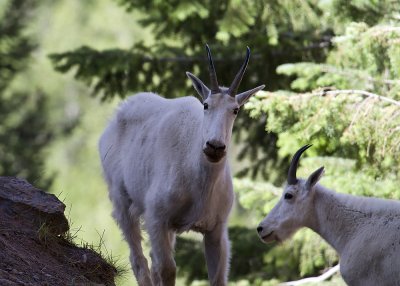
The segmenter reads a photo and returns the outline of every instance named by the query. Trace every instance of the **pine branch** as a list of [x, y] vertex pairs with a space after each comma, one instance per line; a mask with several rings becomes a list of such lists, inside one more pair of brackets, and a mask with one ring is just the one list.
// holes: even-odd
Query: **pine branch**
[[[156, 57], [144, 56], [143, 58], [143, 62], [180, 62], [187, 63], [202, 62], [206, 62], [209, 60], [203, 56], [199, 57], [195, 57], [195, 56], [191, 57], [187, 56], [165, 57]], [[243, 60], [243, 55], [238, 55], [240, 56], [224, 57], [213, 57], [213, 62], [217, 62], [240, 61]], [[262, 59], [262, 55], [260, 54], [253, 54], [252, 57], [254, 59]]]
[[400, 106], [400, 102], [393, 99], [376, 94], [369, 92], [361, 90], [331, 90], [327, 91], [321, 91], [312, 93], [312, 95], [321, 96], [330, 95], [337, 96], [335, 95], [346, 94], [358, 94], [372, 98], [373, 98], [384, 101], [397, 106]]
[[[300, 99], [308, 97], [319, 96], [323, 97], [328, 95], [337, 96], [343, 94], [347, 94], [352, 95], [357, 94], [365, 96], [370, 98], [374, 98], [382, 101], [387, 102], [393, 105], [400, 106], [400, 101], [395, 100], [388, 97], [383, 96], [362, 90], [322, 90], [320, 91], [315, 91], [310, 93], [306, 93], [298, 95], [290, 96], [290, 99]], [[265, 98], [269, 97], [269, 96], [274, 93], [269, 92], [265, 92], [261, 91], [260, 93], [259, 91], [259, 98]]]
[[361, 79], [364, 79], [368, 81], [375, 82], [380, 82], [382, 83], [391, 85], [400, 84], [400, 80], [386, 79], [378, 79], [371, 76], [362, 76], [361, 74], [357, 73], [357, 70], [347, 70], [339, 69], [329, 65], [320, 65], [321, 69], [321, 71], [325, 73], [336, 74], [346, 76], [355, 76]]

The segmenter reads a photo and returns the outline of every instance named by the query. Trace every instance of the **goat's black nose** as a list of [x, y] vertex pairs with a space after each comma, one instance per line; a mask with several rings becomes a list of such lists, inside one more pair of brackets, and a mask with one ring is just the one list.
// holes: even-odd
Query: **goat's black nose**
[[206, 144], [209, 147], [215, 150], [221, 150], [221, 151], [225, 150], [226, 146], [226, 145], [219, 141], [215, 140], [209, 140], [211, 141], [207, 141]]
[[257, 232], [260, 233], [261, 233], [263, 229], [264, 228], [260, 226], [258, 227], [257, 228]]

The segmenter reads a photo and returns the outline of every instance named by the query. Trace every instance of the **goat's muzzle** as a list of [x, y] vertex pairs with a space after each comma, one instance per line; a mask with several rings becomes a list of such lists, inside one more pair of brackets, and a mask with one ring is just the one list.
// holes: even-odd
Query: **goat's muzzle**
[[208, 161], [215, 163], [219, 162], [226, 154], [226, 145], [223, 143], [219, 141], [215, 140], [211, 140], [206, 142], [206, 146], [203, 149], [203, 151], [206, 156]]
[[265, 243], [270, 243], [274, 241], [279, 241], [279, 239], [276, 233], [276, 232], [269, 228], [264, 226], [264, 227], [260, 224], [257, 228], [257, 232], [261, 240]]

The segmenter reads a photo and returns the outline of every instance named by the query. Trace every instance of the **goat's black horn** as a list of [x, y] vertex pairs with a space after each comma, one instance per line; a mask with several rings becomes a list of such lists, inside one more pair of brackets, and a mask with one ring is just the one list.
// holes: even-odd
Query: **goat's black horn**
[[287, 181], [289, 185], [295, 185], [298, 181], [297, 177], [296, 176], [296, 172], [298, 167], [300, 156], [301, 158], [302, 153], [312, 146], [312, 144], [307, 144], [299, 149], [294, 155], [290, 164], [289, 170], [288, 173], [288, 177]]
[[220, 88], [219, 87], [216, 73], [212, 57], [210, 49], [208, 45], [209, 44], [206, 44], [207, 56], [208, 54], [209, 68], [210, 77], [211, 87], [211, 92], [214, 93], [218, 93], [220, 92]]
[[233, 97], [237, 94], [238, 88], [241, 82], [247, 67], [249, 61], [250, 55], [250, 49], [251, 48], [247, 47], [246, 56], [245, 60], [236, 76], [235, 77], [229, 89], [229, 94]]

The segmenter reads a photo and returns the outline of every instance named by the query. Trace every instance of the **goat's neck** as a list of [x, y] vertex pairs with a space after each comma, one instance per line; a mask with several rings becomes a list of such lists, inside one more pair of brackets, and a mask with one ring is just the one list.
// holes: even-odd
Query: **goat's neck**
[[315, 209], [315, 213], [307, 226], [315, 231], [329, 243], [340, 255], [351, 237], [357, 229], [357, 225], [361, 224], [364, 220], [366, 216], [366, 213], [354, 207], [351, 202], [353, 198], [352, 196], [336, 193], [317, 184], [315, 191], [316, 191], [314, 199]]
[[226, 174], [229, 173], [229, 164], [227, 156], [228, 154], [222, 158], [219, 162], [213, 163], [207, 160], [206, 156], [203, 151], [204, 143], [200, 134], [196, 141], [197, 143], [191, 146], [192, 150], [192, 159], [187, 161], [190, 163], [187, 167], [191, 170], [188, 174], [190, 174], [190, 181], [198, 183], [197, 187], [199, 187], [201, 191], [200, 194], [204, 199], [208, 196], [204, 196], [204, 192], [208, 192], [214, 189], [215, 184], [222, 182], [220, 181], [226, 179]]
[[228, 163], [226, 156], [216, 163], [212, 163], [207, 160], [204, 154], [201, 153], [200, 156], [201, 156], [200, 160], [203, 171], [200, 173], [204, 180], [211, 181], [217, 181], [220, 177], [221, 175], [225, 174], [226, 170], [226, 167]]

